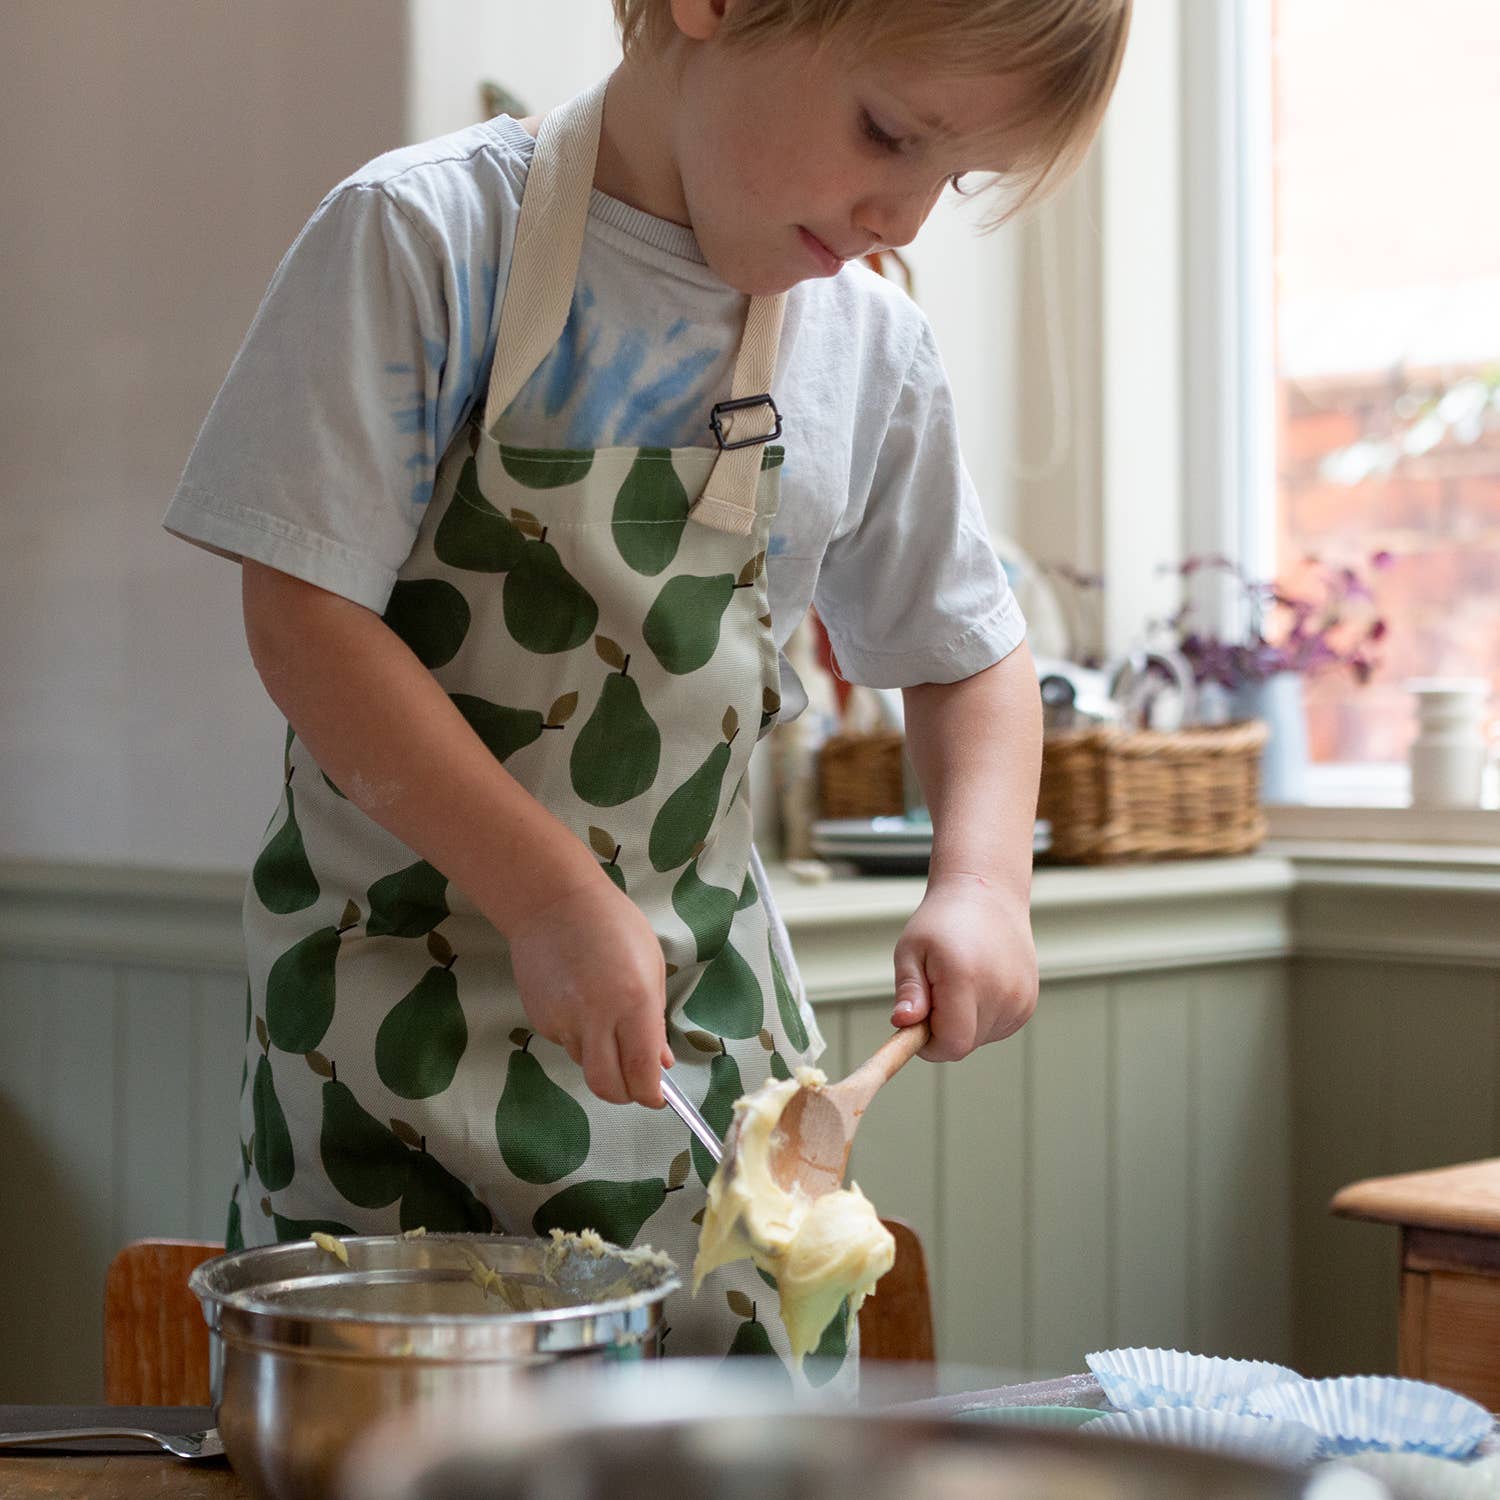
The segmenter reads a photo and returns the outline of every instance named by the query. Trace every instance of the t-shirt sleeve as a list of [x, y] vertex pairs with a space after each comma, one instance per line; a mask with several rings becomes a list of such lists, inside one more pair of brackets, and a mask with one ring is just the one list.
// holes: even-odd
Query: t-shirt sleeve
[[443, 258], [407, 212], [381, 186], [341, 186], [320, 205], [280, 264], [195, 443], [164, 522], [169, 531], [229, 557], [251, 558], [381, 612], [414, 540], [433, 487], [436, 460], [470, 401], [478, 359], [453, 356]]
[[961, 455], [952, 396], [931, 329], [924, 319], [911, 362], [883, 436], [870, 490], [856, 519], [830, 541], [813, 599], [847, 679], [874, 687], [905, 687], [927, 682], [954, 682], [982, 670], [1012, 652], [1025, 637], [1025, 623], [991, 543], [979, 499]]

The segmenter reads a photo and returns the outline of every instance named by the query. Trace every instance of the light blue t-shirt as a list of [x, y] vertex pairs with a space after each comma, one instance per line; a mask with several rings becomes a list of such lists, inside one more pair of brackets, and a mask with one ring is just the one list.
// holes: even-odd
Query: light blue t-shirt
[[[420, 526], [442, 452], [486, 391], [519, 205], [534, 142], [517, 121], [504, 117], [379, 157], [334, 189], [319, 206], [281, 263], [198, 437], [165, 520], [172, 532], [228, 555], [249, 557], [381, 611]], [[766, 564], [775, 639], [780, 647], [815, 602], [847, 678], [881, 688], [957, 680], [991, 665], [1021, 642], [1025, 626], [995, 555], [960, 449], [951, 394], [927, 319], [902, 291], [860, 264], [849, 264], [835, 277], [801, 283], [789, 294], [773, 393], [785, 419], [782, 497]], [[570, 318], [562, 338], [520, 392], [504, 420], [505, 441], [537, 447], [712, 446], [709, 408], [728, 396], [747, 300], [710, 271], [691, 231], [594, 191]]]

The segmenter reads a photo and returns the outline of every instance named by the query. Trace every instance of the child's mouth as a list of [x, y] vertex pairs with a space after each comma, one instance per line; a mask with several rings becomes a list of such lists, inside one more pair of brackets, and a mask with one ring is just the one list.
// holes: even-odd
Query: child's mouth
[[799, 226], [799, 235], [804, 245], [817, 263], [825, 275], [835, 274], [845, 262], [817, 237], [804, 227]]

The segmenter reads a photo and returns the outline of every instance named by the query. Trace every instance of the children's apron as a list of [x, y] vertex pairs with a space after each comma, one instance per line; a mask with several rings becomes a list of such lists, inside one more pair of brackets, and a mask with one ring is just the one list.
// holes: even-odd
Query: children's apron
[[[568, 317], [587, 215], [605, 91], [602, 83], [545, 119], [527, 180], [484, 416], [459, 433], [439, 466], [433, 500], [384, 614], [507, 771], [564, 822], [651, 921], [664, 951], [674, 1076], [721, 1131], [736, 1097], [822, 1051], [776, 917], [763, 906], [753, 875], [747, 761], [780, 707], [764, 558], [778, 495], [780, 422], [770, 398], [784, 298], [752, 298], [730, 398], [706, 414], [719, 447], [538, 450], [505, 444], [506, 408], [556, 342]], [[387, 1233], [416, 1227], [534, 1234], [591, 1228], [618, 1245], [653, 1244], [690, 1270], [711, 1163], [673, 1113], [599, 1102], [566, 1052], [530, 1032], [502, 937], [442, 875], [350, 803], [288, 730], [284, 797], [265, 835], [245, 901], [250, 1012], [242, 1103], [242, 1173], [230, 1212], [230, 1243], [262, 1244], [311, 1232]], [[774, 1295], [746, 1262], [714, 1273], [696, 1300], [682, 1290], [668, 1308], [670, 1353], [786, 1352]], [[834, 1320], [824, 1352], [844, 1356], [847, 1320]]]

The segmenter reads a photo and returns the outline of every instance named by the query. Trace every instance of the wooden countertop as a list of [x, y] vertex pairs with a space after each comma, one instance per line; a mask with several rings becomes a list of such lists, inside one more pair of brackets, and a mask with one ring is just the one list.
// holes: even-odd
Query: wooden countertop
[[1346, 1217], [1415, 1227], [1481, 1235], [1500, 1235], [1500, 1159], [1490, 1159], [1448, 1167], [1360, 1181], [1342, 1188], [1330, 1202], [1331, 1212]]

